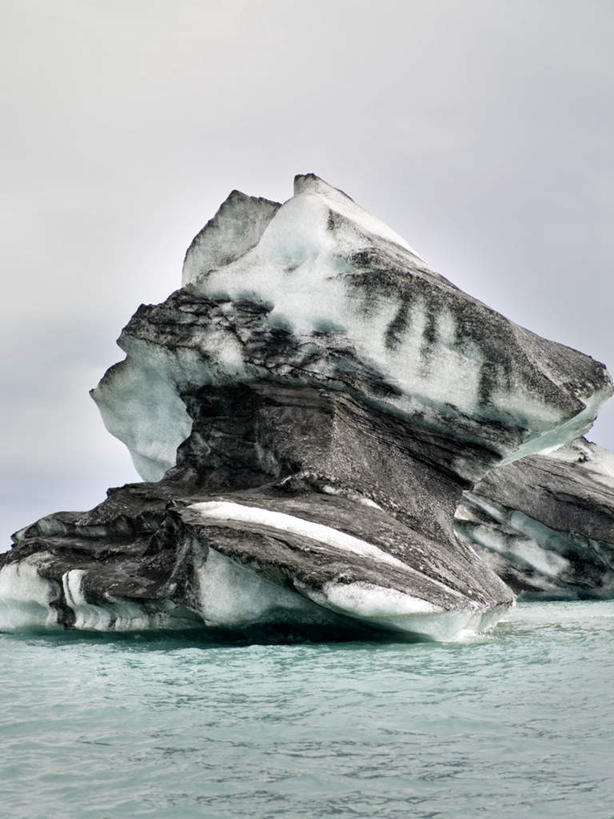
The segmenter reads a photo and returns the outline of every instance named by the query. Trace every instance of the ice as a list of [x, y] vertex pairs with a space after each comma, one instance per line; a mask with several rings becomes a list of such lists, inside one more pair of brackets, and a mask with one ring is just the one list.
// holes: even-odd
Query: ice
[[[295, 579], [294, 586], [304, 597], [331, 611], [367, 622], [373, 626], [413, 633], [436, 639], [454, 639], [461, 631], [481, 629], [486, 621], [486, 611], [474, 603], [431, 577], [430, 581], [463, 599], [454, 614], [419, 597], [394, 589], [361, 582], [345, 583], [328, 582], [317, 590]], [[268, 620], [278, 610], [298, 611], [296, 595], [267, 581], [210, 549], [206, 564], [199, 572], [203, 616], [206, 623], [229, 626]], [[390, 564], [412, 575], [414, 570], [372, 544], [331, 527], [284, 513], [227, 501], [209, 501], [189, 505], [189, 509], [204, 519], [245, 523], [306, 537], [337, 549]]]
[[[295, 334], [306, 339], [325, 328], [334, 328], [351, 339], [363, 360], [369, 361], [405, 394], [394, 402], [398, 409], [411, 414], [416, 404], [454, 405], [467, 414], [476, 410], [483, 357], [478, 348], [466, 342], [462, 352], [453, 347], [456, 330], [454, 317], [449, 310], [444, 310], [437, 320], [428, 366], [425, 361], [424, 338], [428, 320], [427, 307], [423, 299], [417, 297], [410, 307], [406, 331], [396, 347], [389, 347], [386, 333], [398, 310], [398, 303], [393, 299], [381, 299], [373, 302], [368, 313], [346, 282], [339, 254], [345, 240], [327, 229], [330, 212], [329, 197], [303, 192], [283, 205], [265, 231], [257, 247], [226, 267], [210, 273], [194, 286], [204, 295], [238, 299], [247, 298], [273, 304], [268, 321], [290, 327]], [[345, 241], [347, 253], [356, 252], [364, 247], [364, 240], [349, 229]]]
[[[482, 631], [496, 622], [504, 610], [489, 611], [470, 605], [454, 611], [447, 611], [424, 600], [396, 590], [362, 582], [346, 583], [327, 582], [321, 589], [314, 589], [299, 581], [293, 581], [297, 592], [269, 581], [251, 569], [239, 564], [209, 547], [206, 556], [197, 569], [201, 615], [207, 626], [238, 628], [255, 624], [289, 622], [326, 624], [334, 621], [334, 615], [350, 617], [374, 627], [416, 635], [433, 640], [454, 641]], [[335, 533], [335, 546], [343, 533], [286, 515], [265, 510], [231, 504], [235, 509], [224, 508], [221, 504], [195, 504], [190, 507], [217, 519], [247, 522], [278, 528], [313, 537], [316, 531], [320, 541], [332, 542], [331, 530]]]
[[87, 602], [82, 590], [83, 580], [86, 574], [85, 570], [74, 569], [64, 574], [62, 579], [64, 594], [67, 605], [71, 608], [75, 615], [74, 627], [78, 629], [88, 629], [104, 631], [110, 630], [113, 624], [113, 615], [108, 608], [91, 604]]
[[499, 618], [505, 609], [486, 611], [469, 607], [454, 611], [446, 611], [426, 601], [398, 591], [360, 582], [344, 584], [328, 582], [320, 591], [294, 580], [297, 592], [269, 581], [254, 571], [209, 548], [205, 558], [197, 568], [201, 615], [206, 625], [213, 627], [238, 628], [269, 623], [334, 624], [338, 615], [360, 621], [371, 627], [400, 632], [433, 640], [458, 641], [491, 627]]
[[[591, 427], [601, 406], [611, 395], [611, 387], [607, 387], [594, 393], [586, 402], [585, 408], [576, 415], [564, 422], [530, 437], [523, 445], [502, 461], [501, 465], [513, 462], [529, 455], [554, 450], [568, 443], [585, 434]], [[531, 419], [531, 400], [534, 404], [534, 400], [524, 398], [525, 418]], [[541, 422], [548, 427], [547, 417]], [[514, 406], [515, 410], [518, 411], [518, 406]]]
[[298, 593], [269, 581], [255, 572], [229, 559], [212, 548], [208, 548], [205, 560], [197, 566], [197, 573], [199, 589], [200, 613], [207, 626], [235, 628], [258, 624], [287, 622], [308, 623], [326, 623], [332, 620], [331, 616]]
[[176, 464], [176, 449], [190, 434], [192, 421], [179, 394], [183, 387], [248, 379], [256, 369], [245, 366], [240, 346], [236, 338], [222, 328], [214, 326], [209, 328], [207, 342], [216, 353], [213, 357], [204, 357], [192, 349], [181, 347], [170, 349], [142, 339], [126, 338], [121, 342], [128, 355], [126, 359], [110, 369], [91, 394], [100, 411], [107, 430], [125, 444], [129, 450], [138, 473], [147, 481], [159, 481], [168, 469]]
[[546, 577], [556, 579], [570, 567], [569, 561], [557, 554], [542, 547], [538, 540], [527, 536], [519, 537], [507, 536], [498, 531], [485, 526], [477, 526], [472, 530], [471, 537], [473, 543], [498, 553], [507, 559], [512, 559], [515, 563], [520, 561]]
[[[327, 583], [320, 593], [295, 581], [296, 591], [272, 582], [209, 547], [195, 564], [198, 587], [199, 613], [207, 627], [240, 628], [256, 624], [283, 623], [334, 625], [338, 623], [338, 615], [349, 616], [376, 627], [412, 633], [432, 639], [456, 640], [470, 631], [481, 630], [487, 620], [485, 612], [468, 609], [448, 613], [421, 599], [393, 590], [366, 583], [339, 584]], [[165, 600], [154, 606], [110, 596], [96, 604], [87, 601], [83, 590], [86, 570], [74, 569], [64, 573], [62, 581], [65, 603], [75, 615], [74, 629], [97, 631], [121, 631], [184, 627], [189, 624], [186, 612]], [[32, 558], [27, 558], [18, 564], [9, 564], [0, 571], [0, 630], [20, 630], [32, 628], [57, 628], [57, 610], [50, 605], [60, 597], [58, 585], [40, 577]]]
[[[387, 386], [385, 394], [362, 382], [357, 390], [386, 410], [419, 420], [426, 426], [448, 430], [460, 419], [469, 438], [480, 437], [481, 423], [512, 431], [509, 439], [500, 442], [500, 454], [512, 459], [564, 443], [587, 430], [610, 391], [605, 375], [595, 376], [582, 356], [544, 341], [510, 323], [460, 291], [428, 267], [400, 236], [336, 189], [310, 173], [295, 179], [295, 195], [282, 205], [234, 192], [191, 244], [184, 264], [185, 302], [150, 331], [145, 314], [122, 334], [120, 343], [128, 359], [110, 370], [93, 394], [108, 430], [127, 444], [139, 473], [147, 480], [158, 480], [175, 462], [177, 446], [188, 436], [192, 424], [180, 396], [181, 390], [269, 378], [347, 388], [333, 362], [345, 362], [347, 353]], [[290, 336], [297, 361], [279, 361], [258, 343], [280, 329]], [[256, 322], [232, 313], [236, 306], [246, 302], [266, 307]], [[210, 320], [196, 320], [214, 303]]]
[[57, 584], [43, 578], [38, 574], [37, 565], [42, 556], [37, 555], [26, 558], [18, 563], [11, 563], [0, 569], [0, 630], [16, 630], [41, 627], [52, 627], [57, 625], [57, 612], [50, 604], [58, 598], [59, 590]]
[[182, 272], [182, 284], [194, 281], [200, 274], [226, 265], [242, 255], [257, 244], [264, 230], [280, 205], [262, 198], [252, 197], [235, 190], [220, 207], [216, 214], [195, 238], [187, 251]]
[[350, 489], [337, 487], [325, 484], [320, 487], [323, 493], [331, 495], [339, 495], [348, 498], [365, 506], [383, 511], [381, 506], [371, 499], [356, 492]]
[[175, 462], [177, 447], [191, 432], [192, 422], [170, 376], [172, 365], [158, 348], [149, 349], [150, 356], [144, 355], [143, 345], [134, 345], [132, 357], [114, 367], [112, 380], [104, 379], [91, 394], [98, 406], [107, 430], [125, 443], [132, 457], [136, 469], [143, 479], [149, 481], [158, 481]]
[[365, 582], [356, 582], [344, 584], [328, 582], [318, 591], [302, 585], [303, 593], [321, 605], [341, 614], [364, 621], [370, 625], [442, 642], [456, 642], [490, 629], [508, 608], [503, 606], [487, 610], [469, 606], [448, 612], [428, 602], [393, 589], [381, 587]]
[[189, 505], [189, 509], [197, 512], [203, 518], [219, 520], [227, 520], [265, 526], [284, 532], [310, 538], [335, 548], [395, 566], [409, 572], [407, 564], [388, 554], [372, 544], [331, 527], [284, 513], [244, 505], [227, 501], [209, 501]]
[[316, 195], [325, 200], [329, 208], [333, 212], [343, 216], [368, 234], [374, 235], [399, 245], [413, 254], [416, 258], [420, 258], [404, 239], [390, 228], [382, 221], [365, 210], [351, 199], [348, 195], [328, 184], [313, 174], [295, 176], [294, 187], [295, 198], [302, 195]]
[[588, 471], [593, 479], [608, 488], [614, 487], [614, 453], [607, 450], [583, 438], [579, 438], [568, 444], [554, 448], [546, 453], [553, 459], [569, 463], [578, 463], [582, 469]]
[[329, 606], [365, 619], [378, 620], [397, 620], [402, 622], [404, 618], [410, 615], [440, 612], [444, 609], [429, 602], [404, 593], [395, 589], [382, 587], [365, 582], [357, 582], [342, 584], [329, 582], [324, 585], [322, 592]]
[[271, 302], [274, 307], [269, 320], [288, 323], [296, 333], [309, 335], [325, 321], [335, 326], [344, 327], [345, 289], [337, 277], [339, 267], [332, 257], [335, 247], [332, 234], [327, 230], [328, 208], [319, 198], [306, 195], [288, 201], [274, 216], [256, 247], [233, 263], [209, 274], [195, 284], [197, 291], [215, 296], [227, 296], [236, 300], [246, 298]]
[[[196, 429], [181, 453], [181, 464], [160, 487], [124, 487], [90, 513], [57, 514], [22, 531], [15, 540], [23, 555], [49, 547], [55, 554], [49, 566], [6, 567], [1, 586], [12, 612], [27, 600], [35, 602], [35, 620], [64, 625], [97, 630], [149, 628], [176, 620], [178, 603], [156, 599], [165, 595], [200, 613], [207, 625], [233, 628], [259, 622], [349, 616], [378, 626], [439, 637], [484, 626], [486, 602], [495, 607], [510, 602], [514, 594], [467, 548], [457, 554], [450, 521], [461, 492], [496, 464], [562, 444], [587, 429], [612, 388], [606, 369], [593, 359], [524, 330], [457, 288], [433, 270], [397, 234], [338, 190], [310, 174], [295, 179], [295, 195], [283, 205], [233, 192], [190, 246], [184, 264], [184, 285], [160, 305], [141, 305], [122, 333], [119, 343], [127, 358], [109, 370], [93, 394], [108, 430], [127, 444], [141, 477], [156, 483], [175, 465], [178, 448]], [[542, 578], [558, 579], [577, 570], [582, 547], [596, 554], [603, 544], [555, 533], [519, 514], [484, 507], [461, 510], [456, 525], [498, 558], [504, 554]], [[609, 487], [614, 479], [614, 460], [582, 445], [576, 457]], [[270, 501], [276, 484], [287, 479], [304, 500]], [[115, 583], [105, 564], [108, 559], [117, 574], [127, 564], [130, 583]], [[265, 508], [268, 504], [325, 520], [332, 526]], [[221, 492], [246, 501], [192, 501]], [[331, 508], [339, 508], [343, 526], [361, 538], [335, 528]], [[149, 548], [141, 554], [142, 536], [155, 530]], [[105, 588], [135, 596], [133, 601], [112, 596]], [[387, 448], [401, 456], [390, 469]], [[349, 522], [353, 502], [361, 526]], [[250, 528], [268, 537], [242, 537]], [[194, 569], [183, 560], [193, 547]], [[333, 502], [315, 491], [344, 496]], [[134, 524], [137, 540], [124, 536]], [[173, 548], [182, 552], [173, 564]]]
[[[600, 590], [604, 592], [614, 588], [614, 546], [570, 531], [558, 531], [518, 510], [509, 509], [479, 495], [468, 492], [456, 515], [455, 530], [458, 536], [484, 553], [488, 563], [497, 573], [507, 575], [510, 566], [521, 572], [529, 588], [541, 589], [548, 592], [554, 591], [574, 597], [579, 590]], [[486, 522], [472, 513], [472, 507], [486, 514], [488, 518]], [[495, 559], [489, 558], [489, 554], [499, 556]], [[568, 450], [563, 457], [571, 456]], [[582, 572], [582, 566], [586, 571], [586, 577]]]
[[544, 576], [556, 578], [568, 569], [570, 565], [569, 561], [554, 552], [542, 548], [537, 540], [526, 538], [528, 539], [519, 539], [512, 545], [511, 553], [523, 560]]
[[62, 583], [66, 605], [73, 611], [75, 618], [73, 628], [81, 630], [102, 631], [133, 631], [163, 628], [180, 628], [193, 624], [185, 611], [168, 600], [139, 602], [108, 595], [106, 600], [93, 603], [87, 600], [83, 590], [84, 582], [87, 572], [80, 569], [73, 569], [63, 574]]
[[[396, 298], [372, 297], [367, 311], [350, 282], [356, 271], [345, 267], [343, 259], [370, 247], [361, 229], [392, 241], [408, 250], [408, 245], [346, 196], [320, 180], [308, 178], [297, 186], [297, 194], [277, 211], [256, 246], [237, 260], [200, 278], [195, 284], [196, 291], [204, 296], [261, 301], [272, 305], [269, 321], [289, 328], [305, 341], [323, 328], [334, 328], [349, 339], [363, 361], [368, 361], [402, 392], [386, 400], [402, 413], [456, 413], [509, 422], [510, 417], [531, 433], [522, 453], [526, 454], [576, 437], [591, 424], [601, 403], [609, 396], [609, 387], [598, 393], [574, 419], [565, 421], [559, 407], [547, 401], [530, 385], [508, 376], [500, 387], [493, 387], [487, 411], [482, 405], [481, 388], [485, 359], [483, 349], [466, 337], [460, 338], [456, 316], [443, 302], [438, 304], [433, 318], [433, 306], [417, 293], [408, 308], [407, 321], [395, 344], [390, 346], [388, 332], [400, 308]], [[349, 222], [332, 233], [328, 228], [331, 213], [343, 214]], [[429, 282], [444, 291], [449, 284], [432, 273]], [[424, 263], [416, 268], [416, 275], [430, 275]]]

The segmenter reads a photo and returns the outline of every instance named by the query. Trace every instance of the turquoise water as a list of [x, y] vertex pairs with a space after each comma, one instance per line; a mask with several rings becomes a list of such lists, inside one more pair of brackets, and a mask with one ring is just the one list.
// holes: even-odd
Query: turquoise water
[[614, 817], [614, 640], [614, 602], [521, 603], [489, 637], [461, 644], [374, 642], [268, 644], [207, 644], [192, 633], [170, 640], [162, 636], [0, 635], [2, 706], [0, 717], [0, 814], [17, 817], [307, 817]]

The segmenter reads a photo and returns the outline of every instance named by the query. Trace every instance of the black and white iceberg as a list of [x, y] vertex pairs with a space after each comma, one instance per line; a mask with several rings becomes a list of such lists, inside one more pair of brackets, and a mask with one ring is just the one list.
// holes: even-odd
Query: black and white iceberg
[[590, 357], [526, 331], [460, 290], [432, 269], [404, 240], [338, 190], [310, 174], [296, 177], [294, 196], [282, 204], [234, 191], [192, 243], [184, 260], [183, 285], [161, 305], [141, 305], [119, 337], [126, 358], [109, 369], [92, 393], [108, 430], [125, 443], [144, 482], [109, 490], [107, 499], [91, 511], [54, 513], [16, 533], [12, 550], [0, 556], [0, 623], [5, 629], [30, 625], [90, 629], [174, 628], [196, 623], [213, 629], [239, 629], [261, 624], [395, 630], [443, 640], [493, 624], [523, 587], [512, 578], [509, 555], [484, 545], [484, 524], [476, 510], [485, 480], [540, 452], [569, 444], [588, 429], [613, 388], [605, 367]]

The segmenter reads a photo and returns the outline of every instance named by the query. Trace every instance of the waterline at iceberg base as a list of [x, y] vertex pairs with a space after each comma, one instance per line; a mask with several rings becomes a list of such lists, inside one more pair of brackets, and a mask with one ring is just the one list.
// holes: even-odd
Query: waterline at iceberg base
[[89, 512], [56, 512], [15, 533], [12, 550], [0, 556], [0, 629], [38, 628], [107, 631], [201, 628], [216, 634], [260, 628], [281, 636], [296, 633], [345, 635], [391, 633], [448, 642], [492, 627], [521, 593], [557, 597], [609, 596], [614, 586], [614, 458], [582, 439], [613, 389], [606, 368], [588, 356], [523, 329], [459, 289], [429, 267], [406, 242], [343, 193], [311, 174], [296, 177], [294, 195], [284, 205], [234, 191], [193, 241], [184, 261], [183, 285], [161, 305], [141, 305], [119, 336], [125, 359], [109, 369], [92, 393], [108, 430], [125, 443], [144, 482], [108, 490], [106, 500]]

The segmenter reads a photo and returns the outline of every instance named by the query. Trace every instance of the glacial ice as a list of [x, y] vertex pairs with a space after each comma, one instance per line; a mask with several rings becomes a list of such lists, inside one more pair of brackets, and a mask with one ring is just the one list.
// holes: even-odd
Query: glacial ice
[[[465, 601], [452, 618], [443, 608], [418, 597], [397, 590], [363, 582], [343, 583], [329, 581], [316, 590], [299, 581], [294, 581], [294, 587], [303, 597], [288, 589], [270, 582], [209, 548], [206, 564], [199, 569], [201, 612], [206, 624], [234, 627], [294, 618], [309, 622], [327, 622], [321, 607], [343, 615], [362, 620], [371, 625], [438, 639], [453, 639], [453, 635], [479, 629], [487, 618], [487, 612], [471, 601]], [[198, 513], [203, 519], [239, 522], [303, 536], [358, 555], [387, 563], [409, 573], [409, 566], [373, 545], [331, 527], [275, 511], [223, 501], [211, 501], [191, 505], [188, 509]], [[318, 620], [307, 604], [307, 599], [316, 603], [320, 616]]]
[[456, 512], [455, 528], [458, 536], [478, 550], [489, 565], [516, 591], [524, 594], [557, 597], [614, 596], [614, 455], [581, 438], [565, 446], [498, 468], [485, 476], [471, 492], [467, 492]]
[[119, 337], [126, 358], [109, 369], [92, 393], [108, 431], [125, 443], [144, 482], [110, 490], [107, 499], [89, 512], [59, 512], [26, 527], [14, 536], [14, 550], [0, 557], [0, 627], [41, 626], [101, 630], [181, 627], [186, 623], [221, 629], [308, 624], [343, 629], [349, 624], [446, 640], [491, 627], [521, 589], [607, 589], [612, 583], [610, 510], [614, 513], [614, 457], [576, 440], [591, 424], [613, 387], [605, 367], [587, 356], [524, 330], [462, 291], [434, 270], [397, 234], [339, 190], [310, 173], [295, 178], [294, 196], [282, 204], [234, 191], [191, 243], [183, 264], [183, 286], [160, 305], [141, 305]]
[[[458, 433], [473, 441], [486, 439], [503, 457], [511, 459], [572, 440], [588, 429], [612, 388], [601, 366], [580, 354], [538, 338], [458, 290], [419, 258], [400, 237], [354, 203], [348, 196], [311, 175], [297, 177], [294, 196], [278, 208], [247, 196], [237, 200], [250, 207], [236, 216], [235, 198], [230, 198], [187, 255], [186, 283], [174, 313], [177, 330], [170, 339], [168, 321], [151, 327], [152, 313], [141, 307], [118, 341], [128, 358], [107, 373], [93, 393], [108, 429], [127, 445], [144, 480], [157, 480], [173, 465], [177, 445], [189, 435], [189, 423], [179, 399], [183, 389], [267, 378], [348, 388], [393, 411], [443, 430], [455, 423]], [[245, 240], [232, 243], [235, 229], [246, 227]], [[575, 383], [568, 376], [575, 368], [585, 370]], [[289, 354], [275, 355], [280, 338]], [[243, 313], [245, 304], [259, 306], [259, 311]]]
[[372, 544], [336, 529], [322, 524], [279, 512], [225, 501], [208, 501], [194, 504], [188, 507], [204, 518], [249, 523], [303, 536], [352, 553], [396, 566], [404, 571], [408, 568], [406, 564], [383, 551]]
[[38, 570], [40, 566], [40, 556], [29, 556], [17, 563], [10, 563], [0, 568], [0, 631], [18, 630], [42, 627], [54, 627], [57, 623], [57, 613], [50, 605], [57, 596], [55, 584], [41, 577]]
[[229, 559], [212, 548], [208, 548], [206, 558], [197, 568], [199, 592], [199, 613], [206, 626], [234, 628], [275, 623], [315, 624], [320, 625], [334, 624], [335, 620], [323, 609], [291, 589], [272, 582], [246, 567]]
[[395, 590], [361, 582], [345, 584], [328, 582], [318, 591], [299, 582], [295, 582], [295, 590], [270, 582], [255, 571], [229, 559], [209, 547], [206, 559], [198, 569], [200, 597], [200, 613], [207, 626], [235, 628], [273, 623], [288, 623], [322, 625], [335, 625], [335, 614], [361, 621], [367, 625], [441, 641], [451, 642], [487, 630], [491, 621], [499, 618], [491, 611], [471, 607], [450, 612], [423, 600]]
[[392, 631], [414, 635], [424, 639], [442, 642], [454, 642], [463, 641], [472, 636], [486, 633], [495, 625], [507, 607], [488, 609], [473, 607], [446, 610], [422, 600], [396, 590], [361, 582], [346, 584], [328, 583], [316, 591], [305, 588], [304, 593], [320, 605], [339, 613], [361, 620], [370, 625]]
[[[108, 379], [102, 381], [93, 393], [104, 423], [107, 430], [126, 445], [137, 471], [144, 481], [159, 481], [164, 474], [175, 463], [177, 447], [189, 436], [192, 422], [175, 386], [177, 377], [173, 373], [179, 373], [185, 368], [181, 354], [174, 355], [151, 345], [133, 343], [131, 347], [131, 357], [115, 366], [112, 382]], [[151, 365], [152, 360], [156, 362], [156, 366]]]
[[578, 465], [597, 482], [609, 489], [614, 488], [614, 454], [603, 448], [583, 438], [579, 437], [565, 446], [557, 446], [542, 454], [546, 455], [554, 460], [565, 463]]
[[234, 190], [220, 207], [217, 213], [194, 239], [187, 251], [183, 266], [182, 281], [184, 285], [193, 281], [201, 274], [228, 264], [248, 251], [258, 243], [266, 227], [280, 206], [279, 204], [266, 199], [247, 196], [239, 191]]
[[74, 569], [65, 573], [62, 578], [65, 605], [71, 610], [74, 616], [73, 628], [82, 630], [101, 631], [127, 631], [169, 629], [177, 629], [189, 626], [194, 626], [193, 619], [170, 602], [164, 601], [160, 604], [149, 604], [145, 601], [139, 601], [124, 599], [107, 594], [104, 599], [94, 603], [88, 600], [84, 591], [84, 580], [87, 574], [86, 570]]

